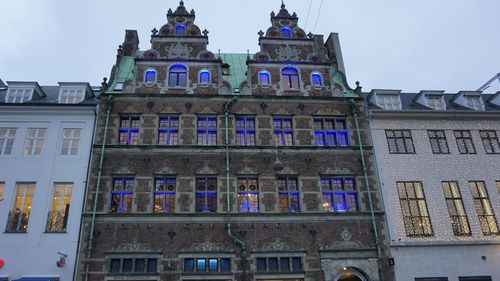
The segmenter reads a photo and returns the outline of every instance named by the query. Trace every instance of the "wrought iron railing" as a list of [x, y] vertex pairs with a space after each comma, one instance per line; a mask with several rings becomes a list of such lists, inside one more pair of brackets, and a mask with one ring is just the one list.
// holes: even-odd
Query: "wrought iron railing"
[[64, 212], [58, 211], [50, 211], [48, 214], [46, 230], [48, 232], [66, 232], [67, 227], [68, 211]]
[[9, 212], [7, 224], [6, 228], [6, 232], [27, 232], [27, 229], [29, 220], [30, 212], [24, 213], [20, 211], [12, 211], [10, 212]]

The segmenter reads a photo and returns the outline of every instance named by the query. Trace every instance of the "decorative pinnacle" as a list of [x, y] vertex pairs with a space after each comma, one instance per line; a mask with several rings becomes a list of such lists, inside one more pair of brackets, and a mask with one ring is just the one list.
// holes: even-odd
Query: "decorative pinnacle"
[[282, 10], [284, 8], [285, 8], [284, 0], [280, 1], [282, 2], [281, 5]]
[[258, 37], [263, 37], [264, 33], [261, 29], [257, 34], [260, 36]]
[[179, 4], [180, 6], [184, 6], [184, 2], [185, 1], [181, 0]]
[[155, 28], [151, 30], [152, 34], [152, 35], [156, 35], [158, 32], [159, 31]]

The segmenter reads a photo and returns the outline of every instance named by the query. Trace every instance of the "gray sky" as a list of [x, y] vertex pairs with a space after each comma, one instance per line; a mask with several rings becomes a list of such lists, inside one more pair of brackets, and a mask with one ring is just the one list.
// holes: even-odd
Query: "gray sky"
[[[445, 90], [451, 92], [462, 90], [475, 90], [500, 71], [500, 0], [324, 0], [319, 14], [321, 0], [313, 0], [308, 19], [307, 17], [310, 0], [285, 0], [289, 12], [298, 12], [300, 26], [308, 32], [327, 35], [331, 32], [339, 32], [348, 80], [352, 87], [357, 79], [366, 91], [375, 88], [389, 88], [407, 91], [418, 91], [425, 89]], [[149, 49], [150, 30], [155, 26], [158, 30], [166, 21], [166, 11], [170, 8], [175, 9], [179, 1], [169, 0], [132, 1], [128, 0], [0, 0], [0, 79], [5, 80], [37, 81], [43, 85], [55, 85], [59, 81], [87, 81], [93, 84], [99, 84], [104, 76], [108, 77], [115, 58], [117, 46], [123, 42], [125, 29], [136, 29], [139, 33], [141, 50]], [[258, 49], [258, 30], [265, 30], [270, 26], [269, 15], [272, 10], [279, 11], [280, 0], [184, 0], [188, 9], [194, 8], [197, 16], [196, 23], [200, 28], [209, 30], [210, 50], [215, 51], [245, 53], [248, 48], [254, 54]], [[488, 91], [500, 89], [499, 84]]]

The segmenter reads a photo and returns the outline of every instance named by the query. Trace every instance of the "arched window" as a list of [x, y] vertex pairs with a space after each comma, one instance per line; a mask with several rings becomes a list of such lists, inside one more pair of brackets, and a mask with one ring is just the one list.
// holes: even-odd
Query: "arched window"
[[209, 70], [201, 70], [199, 73], [199, 83], [202, 84], [209, 84], [211, 81], [211, 74]]
[[156, 71], [153, 69], [149, 69], [145, 72], [144, 79], [144, 83], [149, 84], [155, 83], [156, 81]]
[[181, 65], [174, 65], [170, 67], [169, 74], [169, 79], [168, 83], [169, 87], [186, 87], [187, 83], [187, 69], [185, 66]]
[[258, 76], [259, 80], [259, 84], [265, 86], [267, 86], [271, 84], [270, 73], [267, 71], [263, 70], [259, 72]]
[[313, 87], [321, 87], [323, 86], [323, 82], [322, 75], [318, 72], [313, 72], [311, 75], [311, 82]]
[[175, 36], [185, 36], [186, 32], [186, 28], [184, 24], [176, 24], [175, 31]]
[[293, 89], [300, 89], [300, 84], [299, 73], [297, 69], [293, 67], [286, 67], [282, 69], [282, 77], [283, 85], [286, 90]]
[[282, 26], [281, 31], [282, 38], [292, 38], [292, 32], [290, 28], [288, 27], [283, 27]]

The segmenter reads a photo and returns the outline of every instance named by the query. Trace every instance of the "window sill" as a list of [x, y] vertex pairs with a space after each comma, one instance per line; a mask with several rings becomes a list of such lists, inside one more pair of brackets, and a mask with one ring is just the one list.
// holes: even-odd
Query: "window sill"
[[67, 231], [46, 231], [48, 230], [44, 231], [44, 234], [67, 234]]
[[10, 231], [6, 230], [5, 232], [4, 230], [4, 234], [27, 234], [27, 231]]

